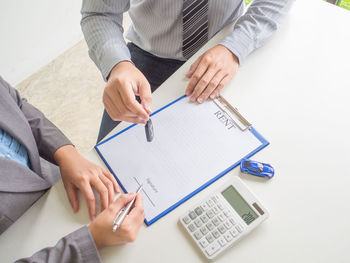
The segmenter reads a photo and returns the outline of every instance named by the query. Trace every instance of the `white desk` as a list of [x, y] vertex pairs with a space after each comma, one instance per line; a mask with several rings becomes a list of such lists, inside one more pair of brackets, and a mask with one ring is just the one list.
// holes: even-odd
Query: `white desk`
[[[318, 0], [296, 2], [277, 35], [262, 48], [253, 53], [241, 68], [234, 81], [224, 90], [223, 95], [242, 112], [272, 144], [257, 154], [254, 159], [270, 162], [276, 169], [276, 177], [268, 182], [249, 175], [241, 177], [257, 195], [270, 212], [270, 218], [232, 249], [219, 258], [218, 262], [350, 262], [350, 204], [350, 125], [349, 116], [350, 82], [349, 73], [350, 53], [348, 49], [350, 45], [350, 12]], [[88, 222], [87, 212], [84, 204], [78, 215], [73, 215], [61, 182], [56, 185], [0, 237], [0, 256], [2, 262], [8, 262], [20, 257], [27, 256], [46, 246], [55, 244], [59, 238]], [[178, 217], [207, 194], [240, 173], [237, 168], [148, 228], [143, 226], [135, 243], [105, 249], [101, 253], [104, 262], [200, 262], [205, 260], [198, 252], [178, 224]], [[154, 93], [154, 110], [183, 94], [186, 84], [183, 75], [189, 67], [188, 62]], [[95, 152], [91, 151], [87, 157], [97, 163], [102, 163]], [[226, 34], [223, 30], [205, 48], [216, 43]], [[347, 53], [342, 53], [341, 47], [347, 47]], [[116, 129], [121, 130], [125, 124]]]

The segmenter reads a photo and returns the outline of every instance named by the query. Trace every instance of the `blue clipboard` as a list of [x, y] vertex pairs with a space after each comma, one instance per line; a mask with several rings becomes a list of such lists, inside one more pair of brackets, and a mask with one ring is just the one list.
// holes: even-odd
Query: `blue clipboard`
[[[151, 220], [143, 220], [148, 227], [159, 219], [167, 214], [199, 192], [223, 176], [234, 168], [240, 164], [240, 160], [235, 163], [221, 172], [210, 180], [198, 188], [170, 207]], [[113, 170], [105, 159], [103, 155], [99, 150], [98, 147], [119, 135], [125, 132], [138, 124], [133, 124], [112, 136], [102, 141], [96, 145], [94, 147], [96, 151], [105, 164], [116, 179], [118, 183], [125, 193], [129, 193], [128, 192]], [[262, 144], [254, 150], [242, 158], [249, 158], [270, 144], [254, 127], [250, 126], [249, 130]], [[151, 114], [150, 117], [160, 112], [186, 97], [185, 95], [173, 101]]]

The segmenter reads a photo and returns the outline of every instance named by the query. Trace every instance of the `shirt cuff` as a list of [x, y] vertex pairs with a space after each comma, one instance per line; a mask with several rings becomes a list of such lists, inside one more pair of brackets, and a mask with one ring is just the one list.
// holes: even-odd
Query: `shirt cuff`
[[128, 48], [125, 44], [126, 43], [119, 43], [115, 41], [109, 41], [105, 43], [105, 44], [102, 48], [100, 56], [97, 61], [101, 61], [99, 67], [103, 77], [106, 82], [111, 71], [115, 65], [122, 61], [130, 61], [131, 63], [131, 57], [130, 52]]
[[79, 252], [84, 263], [97, 263], [102, 262], [98, 251], [95, 245], [95, 243], [91, 234], [87, 226], [85, 226], [69, 234], [77, 245], [78, 249], [79, 247]]
[[235, 28], [232, 33], [228, 36], [221, 42], [219, 44], [224, 46], [237, 56], [240, 66], [244, 61], [245, 59], [255, 48], [254, 40], [247, 36], [248, 35], [238, 28]]

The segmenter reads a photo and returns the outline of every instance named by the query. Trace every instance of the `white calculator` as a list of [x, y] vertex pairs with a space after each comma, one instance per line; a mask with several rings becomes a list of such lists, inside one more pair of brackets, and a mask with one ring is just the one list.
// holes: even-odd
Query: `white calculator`
[[200, 203], [192, 208], [184, 215], [180, 219], [180, 221], [199, 248], [208, 259], [213, 259], [238, 241], [238, 240], [251, 231], [266, 219], [269, 216], [267, 211], [247, 187], [238, 177], [235, 177], [231, 184], [222, 188], [212, 194]]

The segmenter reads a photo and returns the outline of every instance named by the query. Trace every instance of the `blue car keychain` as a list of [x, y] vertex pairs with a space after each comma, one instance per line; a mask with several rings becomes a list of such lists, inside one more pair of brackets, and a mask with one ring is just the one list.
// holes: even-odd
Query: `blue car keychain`
[[248, 159], [244, 159], [241, 161], [240, 168], [242, 173], [252, 174], [253, 175], [261, 177], [266, 177], [270, 179], [271, 178], [274, 176], [274, 169], [271, 165], [264, 163], [262, 163]]

